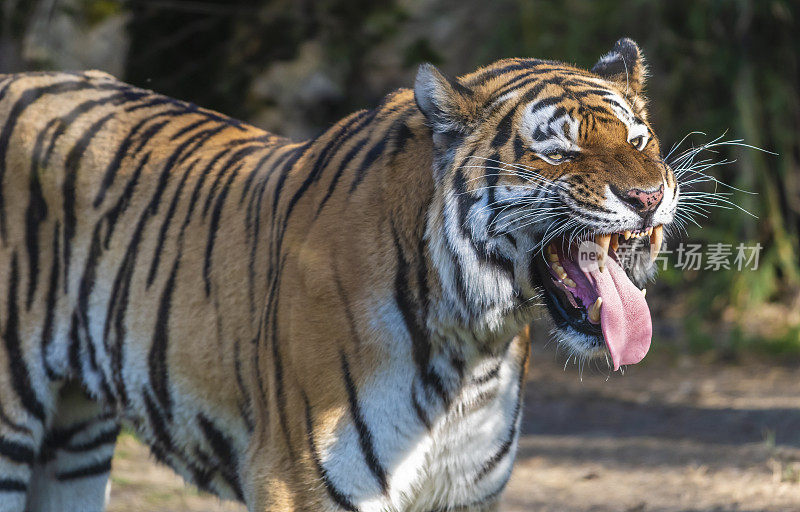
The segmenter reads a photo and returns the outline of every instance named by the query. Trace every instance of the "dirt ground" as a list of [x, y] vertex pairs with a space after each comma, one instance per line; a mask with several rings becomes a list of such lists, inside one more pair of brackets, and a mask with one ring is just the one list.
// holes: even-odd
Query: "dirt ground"
[[[766, 364], [723, 365], [687, 358], [648, 357], [647, 363], [628, 368], [624, 375], [585, 369], [581, 378], [576, 367], [556, 358], [551, 350], [536, 351], [526, 393], [524, 427], [516, 466], [500, 509], [506, 512], [712, 512], [800, 512], [800, 369]], [[110, 512], [138, 510], [165, 512], [244, 511], [238, 504], [224, 503], [185, 484], [166, 467], [156, 465], [132, 436], [122, 435], [113, 466]]]

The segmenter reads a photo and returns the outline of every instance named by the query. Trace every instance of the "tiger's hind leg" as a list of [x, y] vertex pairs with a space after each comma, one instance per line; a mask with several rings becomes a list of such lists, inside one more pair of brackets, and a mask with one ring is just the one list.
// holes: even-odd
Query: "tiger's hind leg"
[[31, 428], [25, 424], [16, 422], [1, 401], [0, 404], [0, 512], [22, 512], [26, 510], [26, 493], [29, 488], [35, 457], [35, 449], [41, 436], [37, 435], [35, 426]]
[[45, 436], [41, 451], [35, 463], [28, 495], [28, 512], [80, 511], [97, 512], [104, 510], [108, 495], [108, 481], [116, 439], [120, 429], [117, 417], [89, 398], [77, 384], [67, 384], [59, 394], [55, 417]]

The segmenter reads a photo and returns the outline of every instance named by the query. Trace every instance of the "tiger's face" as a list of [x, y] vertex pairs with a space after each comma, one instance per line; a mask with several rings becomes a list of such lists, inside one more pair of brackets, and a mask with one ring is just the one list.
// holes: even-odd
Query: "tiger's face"
[[[589, 72], [556, 62], [529, 60], [502, 61], [455, 81], [448, 81], [431, 67], [421, 69], [415, 89], [417, 102], [433, 129], [437, 181], [449, 194], [452, 216], [444, 215], [451, 247], [466, 239], [479, 256], [474, 271], [487, 273], [492, 262], [510, 272], [511, 293], [522, 304], [541, 297], [555, 322], [558, 337], [572, 354], [589, 357], [609, 354], [614, 368], [641, 360], [648, 350], [653, 327], [642, 287], [652, 274], [654, 259], [663, 242], [664, 228], [672, 222], [680, 192], [674, 175], [661, 156], [658, 139], [648, 122], [642, 90], [646, 68], [636, 43], [623, 38]], [[480, 270], [480, 261], [489, 262]]]

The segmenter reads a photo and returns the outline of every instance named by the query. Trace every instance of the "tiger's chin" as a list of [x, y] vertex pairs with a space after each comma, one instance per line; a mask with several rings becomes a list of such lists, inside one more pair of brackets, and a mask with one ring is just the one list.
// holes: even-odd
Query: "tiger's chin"
[[605, 356], [614, 370], [628, 364], [634, 364], [642, 360], [648, 351], [652, 336], [652, 325], [650, 311], [645, 298], [645, 289], [639, 287], [650, 275], [653, 260], [663, 240], [663, 227], [659, 225], [633, 232], [597, 234], [592, 241], [576, 242], [565, 238], [556, 240], [534, 256], [535, 274], [546, 306], [555, 324], [554, 338], [567, 350], [568, 355], [584, 359], [591, 359]]

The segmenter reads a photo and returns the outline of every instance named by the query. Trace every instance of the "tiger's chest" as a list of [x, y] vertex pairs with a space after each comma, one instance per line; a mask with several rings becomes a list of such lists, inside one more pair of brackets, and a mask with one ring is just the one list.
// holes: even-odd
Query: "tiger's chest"
[[323, 448], [323, 464], [332, 486], [361, 511], [424, 511], [461, 509], [480, 510], [494, 501], [503, 489], [511, 473], [519, 431], [524, 362], [507, 354], [502, 358], [487, 360], [463, 376], [461, 388], [444, 408], [439, 397], [425, 389], [425, 383], [418, 377], [409, 381], [408, 376], [413, 368], [400, 368], [379, 377], [369, 390], [359, 394], [358, 401], [362, 420], [347, 424], [339, 429], [333, 442]]

